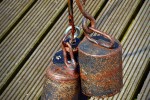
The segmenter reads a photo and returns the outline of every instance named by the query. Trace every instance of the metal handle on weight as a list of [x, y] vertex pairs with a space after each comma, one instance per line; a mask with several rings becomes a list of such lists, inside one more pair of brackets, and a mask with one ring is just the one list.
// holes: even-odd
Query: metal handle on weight
[[[62, 43], [62, 47], [64, 58], [64, 63], [65, 63], [67, 67], [66, 66], [66, 71], [67, 69], [69, 74], [74, 76], [76, 74], [76, 70], [77, 64], [74, 58], [74, 56], [73, 49], [70, 43], [69, 42], [65, 42], [65, 40], [71, 33], [72, 32], [68, 32], [63, 39]], [[68, 52], [70, 56], [71, 60], [69, 61], [67, 56], [67, 52], [66, 48], [69, 48], [69, 52]]]
[[[76, 0], [76, 2], [78, 6], [78, 7], [85, 18], [83, 18], [82, 26], [85, 33], [85, 35], [89, 41], [94, 42], [94, 43], [102, 46], [108, 48], [112, 48], [114, 43], [114, 39], [105, 33], [100, 31], [95, 28], [96, 21], [95, 21], [94, 17], [93, 17], [84, 10], [80, 0]], [[95, 32], [109, 39], [110, 41], [110, 43], [106, 42], [99, 42], [96, 40], [90, 37], [88, 34], [92, 34], [90, 33]], [[86, 24], [86, 19], [89, 19], [90, 21], [91, 27], [88, 27]], [[85, 2], [85, 0], [84, 0], [84, 4]]]
[[[94, 43], [107, 48], [112, 48], [114, 44], [114, 38], [108, 35], [108, 34], [98, 30], [98, 29], [92, 27], [88, 27], [88, 29], [92, 30], [91, 31], [101, 35], [106, 38], [110, 40], [110, 42], [100, 42], [92, 38], [87, 34], [85, 33], [85, 35], [89, 41], [94, 42]], [[83, 25], [83, 30], [86, 31], [87, 26], [86, 23], [86, 18], [83, 18], [82, 27]]]

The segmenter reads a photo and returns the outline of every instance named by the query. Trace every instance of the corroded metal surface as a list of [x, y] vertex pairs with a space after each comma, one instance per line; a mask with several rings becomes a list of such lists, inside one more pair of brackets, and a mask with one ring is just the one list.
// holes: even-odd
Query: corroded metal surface
[[64, 82], [59, 82], [52, 80], [48, 79], [50, 80], [46, 80], [44, 88], [44, 96], [43, 94], [41, 99], [44, 100], [72, 100], [72, 99], [76, 100], [77, 97], [78, 99], [78, 89], [77, 91], [78, 85], [75, 83], [78, 83], [74, 80], [75, 81], [67, 81], [67, 84], [63, 83]]
[[44, 89], [41, 99], [44, 100], [69, 100], [76, 99], [78, 95], [80, 89], [79, 80], [79, 75], [78, 73], [74, 73], [74, 75], [70, 74], [68, 70], [65, 68], [67, 67], [64, 63], [63, 51], [62, 50], [58, 52], [54, 55], [53, 60], [50, 65], [46, 71], [46, 77], [44, 85]]
[[[120, 43], [116, 40], [112, 48], [110, 49], [109, 49], [93, 43], [91, 42], [86, 38], [85, 37], [81, 43], [80, 43], [78, 48], [79, 54], [80, 75], [81, 79], [81, 83], [82, 91], [85, 95], [90, 96], [96, 96], [100, 97], [111, 96], [119, 92], [123, 85], [122, 74], [122, 54], [121, 47]], [[109, 42], [109, 40], [101, 36], [93, 36], [92, 38], [98, 41], [104, 42], [105, 41]]]
[[73, 44], [69, 44], [70, 39], [68, 38], [67, 40], [66, 37], [70, 34], [67, 34], [64, 38], [62, 44], [62, 50], [56, 52], [51, 62], [49, 67], [47, 68], [45, 76], [46, 79], [45, 80], [43, 92], [41, 100], [77, 100], [79, 91], [80, 91], [80, 83], [78, 63], [75, 62], [78, 62], [78, 58], [77, 60], [78, 54], [77, 47], [80, 42], [80, 39], [76, 38], [75, 39]]

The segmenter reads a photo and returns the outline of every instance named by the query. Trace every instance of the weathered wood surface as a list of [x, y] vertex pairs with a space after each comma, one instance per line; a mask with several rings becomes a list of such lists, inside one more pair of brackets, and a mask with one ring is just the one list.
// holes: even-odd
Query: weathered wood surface
[[1, 57], [0, 55], [1, 62], [0, 71], [1, 69], [0, 76], [1, 76], [0, 81], [0, 91], [5, 84], [11, 77], [16, 70], [18, 70], [18, 69], [27, 58], [39, 42], [45, 34], [47, 30], [47, 29], [52, 28], [49, 26], [51, 26], [59, 15], [63, 10], [67, 4], [67, 3], [61, 0], [55, 1], [46, 1], [40, 0], [39, 2], [38, 0], [30, 10], [22, 19], [17, 25], [9, 34], [1, 44]]
[[142, 2], [142, 0], [110, 0], [105, 7], [98, 17], [97, 22], [97, 28], [105, 32], [106, 32], [111, 35], [118, 39], [120, 39], [121, 35], [124, 35], [124, 31], [126, 31], [126, 28], [130, 26], [129, 25], [133, 19], [133, 18], [137, 12], [137, 11], [139, 7]]
[[21, 19], [26, 11], [30, 8], [35, 1], [36, 0], [22, 0], [24, 1], [16, 0], [3, 0], [0, 4], [0, 41], [9, 33], [7, 33], [15, 24], [15, 23]]
[[[54, 53], [60, 49], [60, 42], [63, 36], [63, 34], [68, 25], [67, 3], [62, 0], [50, 1], [44, 0], [40, 0], [35, 2], [31, 1], [30, 3], [25, 4], [19, 10], [17, 5], [13, 5], [14, 10], [8, 12], [11, 13], [12, 11], [12, 19], [8, 20], [6, 17], [2, 22], [8, 21], [3, 31], [8, 30], [2, 34], [8, 34], [8, 36], [4, 39], [0, 45], [1, 49], [0, 61], [0, 93], [3, 88], [2, 93], [0, 96], [0, 100], [35, 100], [39, 99], [41, 94], [44, 77], [44, 72], [50, 61]], [[111, 35], [120, 40], [123, 46], [123, 64], [124, 86], [121, 92], [112, 97], [103, 99], [110, 100], [128, 100], [133, 99], [138, 89], [137, 89], [140, 83], [146, 69], [148, 69], [148, 65], [150, 56], [149, 52], [150, 50], [150, 30], [149, 32], [150, 25], [149, 21], [150, 17], [149, 13], [150, 7], [149, 8], [150, 2], [149, 0], [107, 0], [89, 0], [86, 4], [86, 10], [94, 16], [98, 16], [97, 21], [97, 28]], [[74, 8], [75, 24], [79, 26], [81, 25], [82, 16], [77, 7], [75, 3]], [[145, 98], [149, 93], [149, 88], [145, 88], [148, 84], [147, 78], [141, 91], [140, 94], [139, 100]], [[1, 3], [5, 2], [3, 0], [0, 4], [7, 8], [7, 1], [6, 5]], [[90, 100], [97, 100], [98, 98], [91, 97]], [[17, 24], [11, 30], [13, 23]], [[19, 20], [20, 22], [16, 23], [14, 22]], [[6, 32], [11, 29], [10, 33]], [[30, 7], [29, 11], [25, 12]], [[21, 16], [21, 18], [17, 17], [15, 16]], [[3, 9], [7, 11], [4, 7]], [[9, 80], [10, 84], [8, 86]], [[13, 80], [11, 81], [11, 77]]]

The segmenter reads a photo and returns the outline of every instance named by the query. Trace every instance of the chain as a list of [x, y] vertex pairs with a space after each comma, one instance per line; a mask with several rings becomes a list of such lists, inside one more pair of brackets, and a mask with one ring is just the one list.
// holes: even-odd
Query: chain
[[[66, 66], [66, 70], [68, 70], [68, 73], [71, 75], [76, 75], [76, 70], [77, 64], [74, 57], [74, 52], [72, 47], [72, 43], [73, 44], [75, 40], [74, 38], [74, 34], [76, 29], [74, 24], [73, 11], [73, 0], [68, 0], [68, 14], [69, 12], [68, 16], [69, 20], [69, 24], [71, 27], [71, 32], [70, 30], [66, 32], [64, 38], [62, 40], [62, 47], [64, 59], [64, 62]], [[66, 40], [69, 36], [70, 34], [71, 36], [71, 40], [68, 42], [66, 42]], [[69, 61], [68, 56], [70, 56], [70, 60]]]
[[[69, 30], [68, 32], [64, 37], [62, 43], [62, 47], [64, 58], [64, 62], [67, 67], [65, 68], [67, 69], [69, 74], [71, 75], [75, 75], [76, 74], [76, 70], [77, 64], [75, 60], [74, 55], [73, 49], [70, 43], [69, 42], [65, 42], [65, 41], [67, 38], [71, 33]], [[67, 53], [69, 53], [69, 55], [71, 59], [69, 62]]]
[[[85, 11], [80, 1], [81, 0], [76, 0], [77, 5], [79, 9], [80, 10], [84, 17], [82, 23], [82, 25], [84, 32], [85, 35], [88, 40], [98, 45], [108, 48], [112, 48], [114, 44], [114, 38], [103, 32], [102, 32], [95, 28], [96, 21], [95, 21], [94, 17], [93, 17]], [[99, 41], [92, 38], [87, 34], [92, 34], [90, 33], [94, 32], [103, 36], [106, 38], [107, 38], [111, 41], [109, 42], [99, 42]], [[89, 27], [87, 26], [86, 21], [88, 19], [89, 19], [91, 24], [91, 26]], [[83, 1], [85, 4], [85, 0]]]
[[75, 42], [74, 41], [74, 38], [75, 28], [73, 14], [73, 0], [68, 0], [68, 11], [69, 15], [68, 16], [69, 20], [69, 24], [72, 28], [71, 32], [72, 31], [71, 39], [71, 43]]
[[[81, 0], [76, 0], [76, 2], [81, 12], [85, 18], [83, 18], [82, 25], [84, 32], [85, 35], [88, 40], [104, 47], [110, 48], [112, 47], [114, 43], [114, 39], [105, 33], [100, 31], [95, 28], [95, 24], [96, 22], [94, 18], [95, 17], [93, 17], [85, 11], [84, 10], [82, 5], [80, 1]], [[62, 41], [62, 47], [64, 58], [64, 62], [67, 67], [66, 68], [71, 75], [74, 75], [76, 73], [75, 69], [76, 71], [77, 64], [74, 58], [74, 54], [73, 49], [71, 44], [74, 42], [74, 38], [75, 28], [73, 14], [73, 0], [68, 0], [68, 7], [69, 17], [68, 15], [69, 19], [69, 24], [72, 28], [72, 30], [67, 32]], [[108, 42], [100, 42], [90, 37], [90, 34], [93, 32], [97, 33], [109, 39], [110, 40], [109, 44]], [[71, 41], [69, 42], [65, 42], [65, 41], [71, 33], [72, 37], [71, 35]], [[89, 19], [91, 24], [91, 26], [89, 27], [87, 26], [86, 21], [88, 19]], [[68, 54], [67, 56], [68, 52], [71, 59], [69, 62], [68, 58]], [[83, 0], [83, 4], [85, 4], [86, 0]]]

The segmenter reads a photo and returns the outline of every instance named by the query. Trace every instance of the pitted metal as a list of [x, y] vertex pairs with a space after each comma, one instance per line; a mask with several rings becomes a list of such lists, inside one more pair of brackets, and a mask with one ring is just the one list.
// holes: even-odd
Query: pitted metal
[[80, 90], [80, 84], [78, 66], [79, 68], [77, 61], [78, 63], [77, 57], [78, 59], [78, 54], [77, 47], [80, 41], [78, 38], [75, 38], [73, 43], [70, 43], [70, 38], [67, 37], [72, 33], [68, 31], [68, 34], [65, 35], [62, 41], [62, 50], [59, 51], [55, 53], [49, 67], [47, 68], [46, 73], [46, 77], [44, 85], [43, 93], [41, 99], [44, 100], [75, 100], [78, 98], [78, 94]]
[[[79, 54], [80, 75], [81, 79], [81, 83], [82, 93], [83, 93], [88, 96], [95, 96], [102, 97], [111, 96], [119, 92], [123, 85], [122, 76], [122, 55], [121, 46], [120, 44], [116, 39], [114, 45], [111, 49], [96, 45], [88, 40], [87, 38], [83, 38], [85, 39], [80, 43], [78, 48]], [[92, 38], [103, 41], [109, 41], [101, 36], [94, 36], [96, 37], [92, 37]]]
[[[51, 63], [49, 67], [47, 68], [45, 76], [46, 76], [44, 85], [44, 89], [42, 90], [44, 90], [41, 98], [43, 100], [77, 100], [74, 98], [78, 98], [78, 94], [80, 89], [79, 74], [77, 73], [70, 74], [70, 70], [67, 70], [67, 67], [65, 63], [64, 62], [63, 51], [61, 51], [63, 50], [59, 51], [55, 54]], [[59, 56], [59, 59], [56, 58]], [[70, 57], [68, 57], [69, 59], [70, 61]]]

